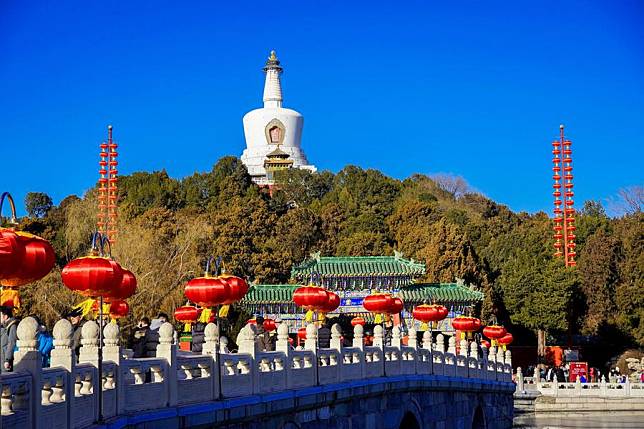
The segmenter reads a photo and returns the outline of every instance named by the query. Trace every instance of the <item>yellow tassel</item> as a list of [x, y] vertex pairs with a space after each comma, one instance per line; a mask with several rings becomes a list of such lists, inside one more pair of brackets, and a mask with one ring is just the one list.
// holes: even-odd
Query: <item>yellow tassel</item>
[[208, 323], [212, 314], [212, 310], [209, 308], [204, 308], [201, 313], [200, 317], [199, 317], [198, 321], [202, 323]]
[[374, 323], [377, 324], [382, 323], [383, 319], [382, 314], [378, 314], [375, 316]]
[[12, 289], [3, 289], [0, 293], [0, 305], [12, 307], [16, 310], [20, 309], [20, 304], [19, 291]]
[[220, 309], [218, 314], [220, 318], [223, 318], [228, 316], [230, 305], [223, 305]]
[[506, 346], [504, 343], [502, 346], [503, 351], [506, 351]]
[[318, 316], [318, 321], [322, 321], [326, 318], [326, 314], [324, 313], [319, 313]]
[[424, 322], [423, 322], [420, 327], [420, 330], [424, 331], [428, 329], [428, 324]]
[[184, 326], [184, 332], [191, 332], [191, 323], [185, 323]]
[[80, 302], [80, 303], [73, 307], [73, 309], [80, 309], [81, 311], [81, 316], [85, 318], [86, 317], [93, 311], [92, 308], [94, 304], [94, 299], [90, 298], [89, 298], [81, 302]]
[[466, 339], [466, 332], [461, 332], [460, 335], [461, 335], [461, 339]]
[[305, 321], [307, 322], [311, 322], [313, 321], [314, 313], [312, 310], [308, 310], [306, 314], [305, 315]]

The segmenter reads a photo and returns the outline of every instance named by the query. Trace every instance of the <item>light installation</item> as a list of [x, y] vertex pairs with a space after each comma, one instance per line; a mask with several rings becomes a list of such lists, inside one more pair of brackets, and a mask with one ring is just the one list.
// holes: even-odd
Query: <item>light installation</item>
[[118, 146], [112, 139], [112, 126], [108, 125], [108, 141], [100, 144], [99, 178], [98, 199], [98, 210], [97, 229], [102, 235], [107, 237], [112, 244], [116, 243], [117, 227], [117, 222], [118, 172], [117, 168], [118, 164], [117, 158], [118, 154], [116, 150]]

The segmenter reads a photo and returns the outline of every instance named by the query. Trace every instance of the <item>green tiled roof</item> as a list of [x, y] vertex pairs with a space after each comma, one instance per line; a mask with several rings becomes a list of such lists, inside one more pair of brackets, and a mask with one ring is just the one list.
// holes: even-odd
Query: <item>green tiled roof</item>
[[242, 300], [242, 304], [265, 304], [284, 303], [291, 302], [293, 293], [300, 285], [281, 284], [281, 285], [258, 284], [254, 285], [251, 285], [246, 295]]
[[468, 304], [482, 301], [484, 297], [483, 293], [455, 283], [441, 283], [430, 283], [426, 284], [416, 284], [408, 286], [402, 289], [400, 293], [402, 300], [407, 303], [421, 303], [426, 302], [430, 304], [435, 301], [439, 303]]
[[[399, 295], [405, 303], [413, 304], [426, 302], [429, 303], [435, 302], [439, 303], [460, 304], [471, 304], [482, 301], [484, 296], [482, 292], [472, 290], [467, 287], [453, 283], [445, 284], [432, 283], [428, 284], [416, 284], [405, 287], [401, 289]], [[273, 304], [288, 303], [292, 302], [293, 291], [302, 285], [289, 285], [251, 285], [248, 292], [242, 301], [242, 304]]]
[[391, 276], [402, 275], [418, 277], [425, 274], [425, 264], [411, 260], [405, 259], [400, 256], [376, 256], [354, 257], [323, 257], [315, 255], [313, 257], [292, 268], [291, 277], [295, 279], [302, 280], [306, 279], [313, 273], [318, 273], [324, 277], [380, 276]]

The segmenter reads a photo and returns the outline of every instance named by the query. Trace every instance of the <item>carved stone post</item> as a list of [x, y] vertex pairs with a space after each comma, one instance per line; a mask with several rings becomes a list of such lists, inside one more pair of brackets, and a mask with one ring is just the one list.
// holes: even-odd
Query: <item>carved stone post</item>
[[418, 349], [417, 336], [417, 332], [416, 330], [413, 326], [409, 328], [408, 335], [408, 347], [410, 347], [414, 349]]
[[374, 328], [373, 345], [375, 347], [377, 347], [384, 351], [384, 331], [382, 326], [377, 324]]
[[444, 335], [442, 334], [438, 334], [436, 340], [436, 345], [435, 347], [437, 352], [444, 353], [445, 351]]
[[289, 359], [291, 350], [290, 343], [289, 345], [288, 327], [285, 323], [281, 323], [277, 329], [276, 351], [284, 353]]
[[476, 342], [474, 340], [470, 345], [470, 357], [477, 359], [478, 359], [478, 346]]
[[[67, 414], [67, 421], [71, 423], [74, 406], [74, 393], [75, 379], [73, 376], [76, 356], [74, 351], [71, 347], [73, 332], [73, 328], [70, 322], [66, 319], [61, 319], [54, 325], [53, 332], [53, 343], [54, 347], [51, 352], [50, 363], [51, 367], [60, 367], [66, 369], [66, 375], [63, 381], [63, 390], [65, 398], [68, 403]], [[60, 385], [56, 387], [60, 390]]]
[[392, 331], [392, 333], [391, 346], [400, 350], [402, 346], [401, 332], [399, 326], [393, 326]]
[[354, 328], [353, 347], [355, 348], [359, 348], [360, 350], [364, 350], [364, 340], [363, 342], [364, 330], [362, 326], [363, 325], [356, 325]]
[[[121, 348], [119, 344], [119, 326], [115, 323], [107, 323], [103, 330], [104, 345], [103, 350], [103, 357], [104, 361], [110, 361], [114, 363], [114, 372], [112, 376], [116, 386], [116, 411], [117, 415], [122, 414], [124, 409], [125, 387], [122, 382], [121, 371]], [[105, 401], [104, 396], [102, 401]], [[103, 383], [101, 379], [101, 384]]]
[[98, 389], [102, 389], [102, 374], [98, 374], [99, 360], [99, 325], [94, 321], [88, 321], [81, 327], [81, 346], [78, 360], [78, 364], [87, 363], [97, 368], [97, 376], [92, 378], [91, 388], [94, 393], [95, 413], [95, 419], [98, 419], [99, 407]]
[[167, 364], [163, 382], [167, 383], [168, 389], [167, 406], [176, 406], [177, 402], [177, 347], [174, 343], [174, 329], [171, 323], [164, 322], [159, 329], [159, 344], [157, 345], [156, 356], [158, 358], [165, 359]]
[[257, 359], [258, 355], [260, 352], [259, 348], [255, 341], [256, 333], [256, 325], [248, 324], [239, 331], [237, 338], [238, 349], [239, 353], [251, 355], [250, 365], [253, 383], [252, 389], [254, 393], [259, 393], [261, 389], [259, 383], [259, 363]]
[[220, 377], [220, 361], [219, 357], [220, 349], [219, 327], [214, 323], [208, 323], [204, 331], [204, 339], [205, 341], [202, 350], [202, 354], [212, 356], [212, 362], [210, 366], [210, 371], [213, 389], [213, 399], [219, 399], [220, 397], [221, 384]]
[[525, 390], [524, 387], [524, 379], [521, 367], [518, 367], [516, 372], [517, 390], [521, 392]]
[[423, 334], [422, 341], [422, 345], [423, 349], [430, 350], [430, 351], [433, 349], [432, 336], [430, 332], [426, 330]]
[[341, 351], [342, 347], [342, 339], [341, 341], [342, 332], [339, 324], [335, 323], [331, 328], [331, 338], [330, 347], [338, 351]]
[[312, 323], [307, 325], [306, 330], [306, 338], [304, 343], [304, 347], [306, 350], [310, 350], [317, 354], [318, 328]]
[[505, 353], [504, 363], [507, 365], [512, 366], [512, 359], [510, 350], [506, 350]]
[[18, 324], [17, 331], [17, 343], [18, 351], [14, 353], [14, 371], [18, 372], [23, 371], [29, 373], [31, 377], [31, 383], [29, 395], [31, 399], [31, 408], [29, 411], [32, 417], [32, 427], [38, 429], [43, 426], [42, 415], [42, 407], [41, 403], [42, 399], [42, 361], [41, 356], [37, 348], [37, 341], [36, 337], [39, 327], [35, 319], [31, 317], [26, 317]]
[[455, 336], [450, 336], [448, 340], [448, 348], [447, 353], [454, 355], [456, 355], [456, 341], [454, 337]]
[[[460, 340], [459, 345], [459, 355], [467, 357], [468, 355], [468, 342], [464, 338]], [[475, 342], [472, 342], [472, 344], [475, 344]]]

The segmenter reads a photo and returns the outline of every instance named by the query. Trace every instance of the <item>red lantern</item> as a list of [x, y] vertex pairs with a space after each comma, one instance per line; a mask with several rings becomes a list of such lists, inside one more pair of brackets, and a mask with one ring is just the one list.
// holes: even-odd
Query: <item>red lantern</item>
[[497, 339], [498, 343], [505, 346], [510, 345], [513, 341], [513, 336], [512, 334], [508, 332], [503, 336]]
[[41, 279], [49, 273], [55, 264], [55, 256], [54, 251], [49, 242], [35, 235], [25, 232], [19, 231], [15, 233], [16, 235], [16, 241], [24, 248], [24, 252], [15, 269], [1, 279], [0, 285], [10, 287], [17, 287]]
[[327, 297], [328, 299], [324, 306], [320, 308], [320, 311], [324, 313], [328, 313], [334, 311], [338, 308], [340, 303], [340, 296], [333, 292], [327, 291]]
[[227, 300], [223, 302], [224, 305], [228, 305], [241, 300], [246, 294], [249, 288], [248, 283], [242, 278], [235, 276], [224, 274], [218, 277], [224, 280], [228, 284], [230, 288], [230, 292], [229, 296]]
[[391, 305], [387, 313], [392, 314], [398, 314], [404, 309], [404, 305], [402, 300], [398, 297], [394, 297]]
[[387, 313], [392, 306], [394, 301], [390, 294], [374, 294], [368, 296], [364, 298], [363, 303], [363, 307], [368, 311], [374, 313]]
[[301, 327], [303, 328], [299, 328], [297, 332], [297, 335], [300, 340], [306, 340], [307, 335], [306, 334], [306, 327]]
[[265, 331], [269, 332], [275, 330], [277, 327], [275, 321], [272, 319], [265, 319], [263, 323], [263, 327]]
[[110, 303], [109, 311], [110, 317], [115, 319], [118, 318], [126, 317], [129, 312], [129, 306], [127, 302], [123, 300], [115, 300]]
[[25, 250], [23, 245], [19, 241], [16, 232], [11, 229], [0, 228], [0, 279], [3, 279], [9, 276], [18, 269], [18, 267], [24, 256]]
[[351, 321], [351, 325], [355, 327], [357, 325], [359, 325], [364, 326], [366, 322], [365, 322], [364, 318], [360, 317], [354, 317]]
[[74, 259], [63, 268], [61, 275], [62, 280], [66, 287], [83, 295], [88, 297], [109, 296], [116, 287], [121, 284], [123, 277], [123, 271], [119, 264], [112, 260], [104, 257], [88, 256]]
[[328, 301], [328, 296], [325, 288], [314, 286], [304, 286], [296, 289], [293, 294], [293, 302], [297, 305], [302, 307], [307, 310], [315, 310], [323, 308]]
[[114, 302], [118, 300], [122, 300], [126, 299], [130, 297], [135, 293], [137, 285], [137, 281], [134, 275], [131, 271], [123, 269], [123, 275], [122, 280], [119, 286], [114, 289], [110, 295], [106, 297], [106, 302]]
[[424, 323], [432, 322], [436, 322], [444, 319], [448, 314], [448, 309], [444, 306], [436, 304], [431, 305], [423, 304], [414, 308], [412, 314], [415, 319], [420, 321]]
[[491, 345], [489, 341], [485, 340], [481, 340], [481, 345], [484, 345], [488, 350], [491, 346]]
[[474, 332], [481, 328], [481, 323], [479, 319], [473, 317], [465, 316], [458, 316], [452, 320], [452, 325], [454, 329], [463, 332]]
[[186, 323], [192, 323], [196, 321], [199, 317], [202, 310], [192, 306], [183, 306], [176, 309], [174, 313], [174, 318], [178, 321]]
[[191, 301], [203, 307], [212, 307], [225, 303], [230, 297], [230, 293], [231, 289], [228, 283], [222, 278], [205, 276], [192, 279], [187, 284], [185, 288], [185, 296]]
[[483, 330], [483, 335], [484, 335], [488, 338], [493, 340], [498, 339], [504, 336], [507, 332], [504, 327], [496, 325], [489, 325], [491, 326], [486, 326]]

